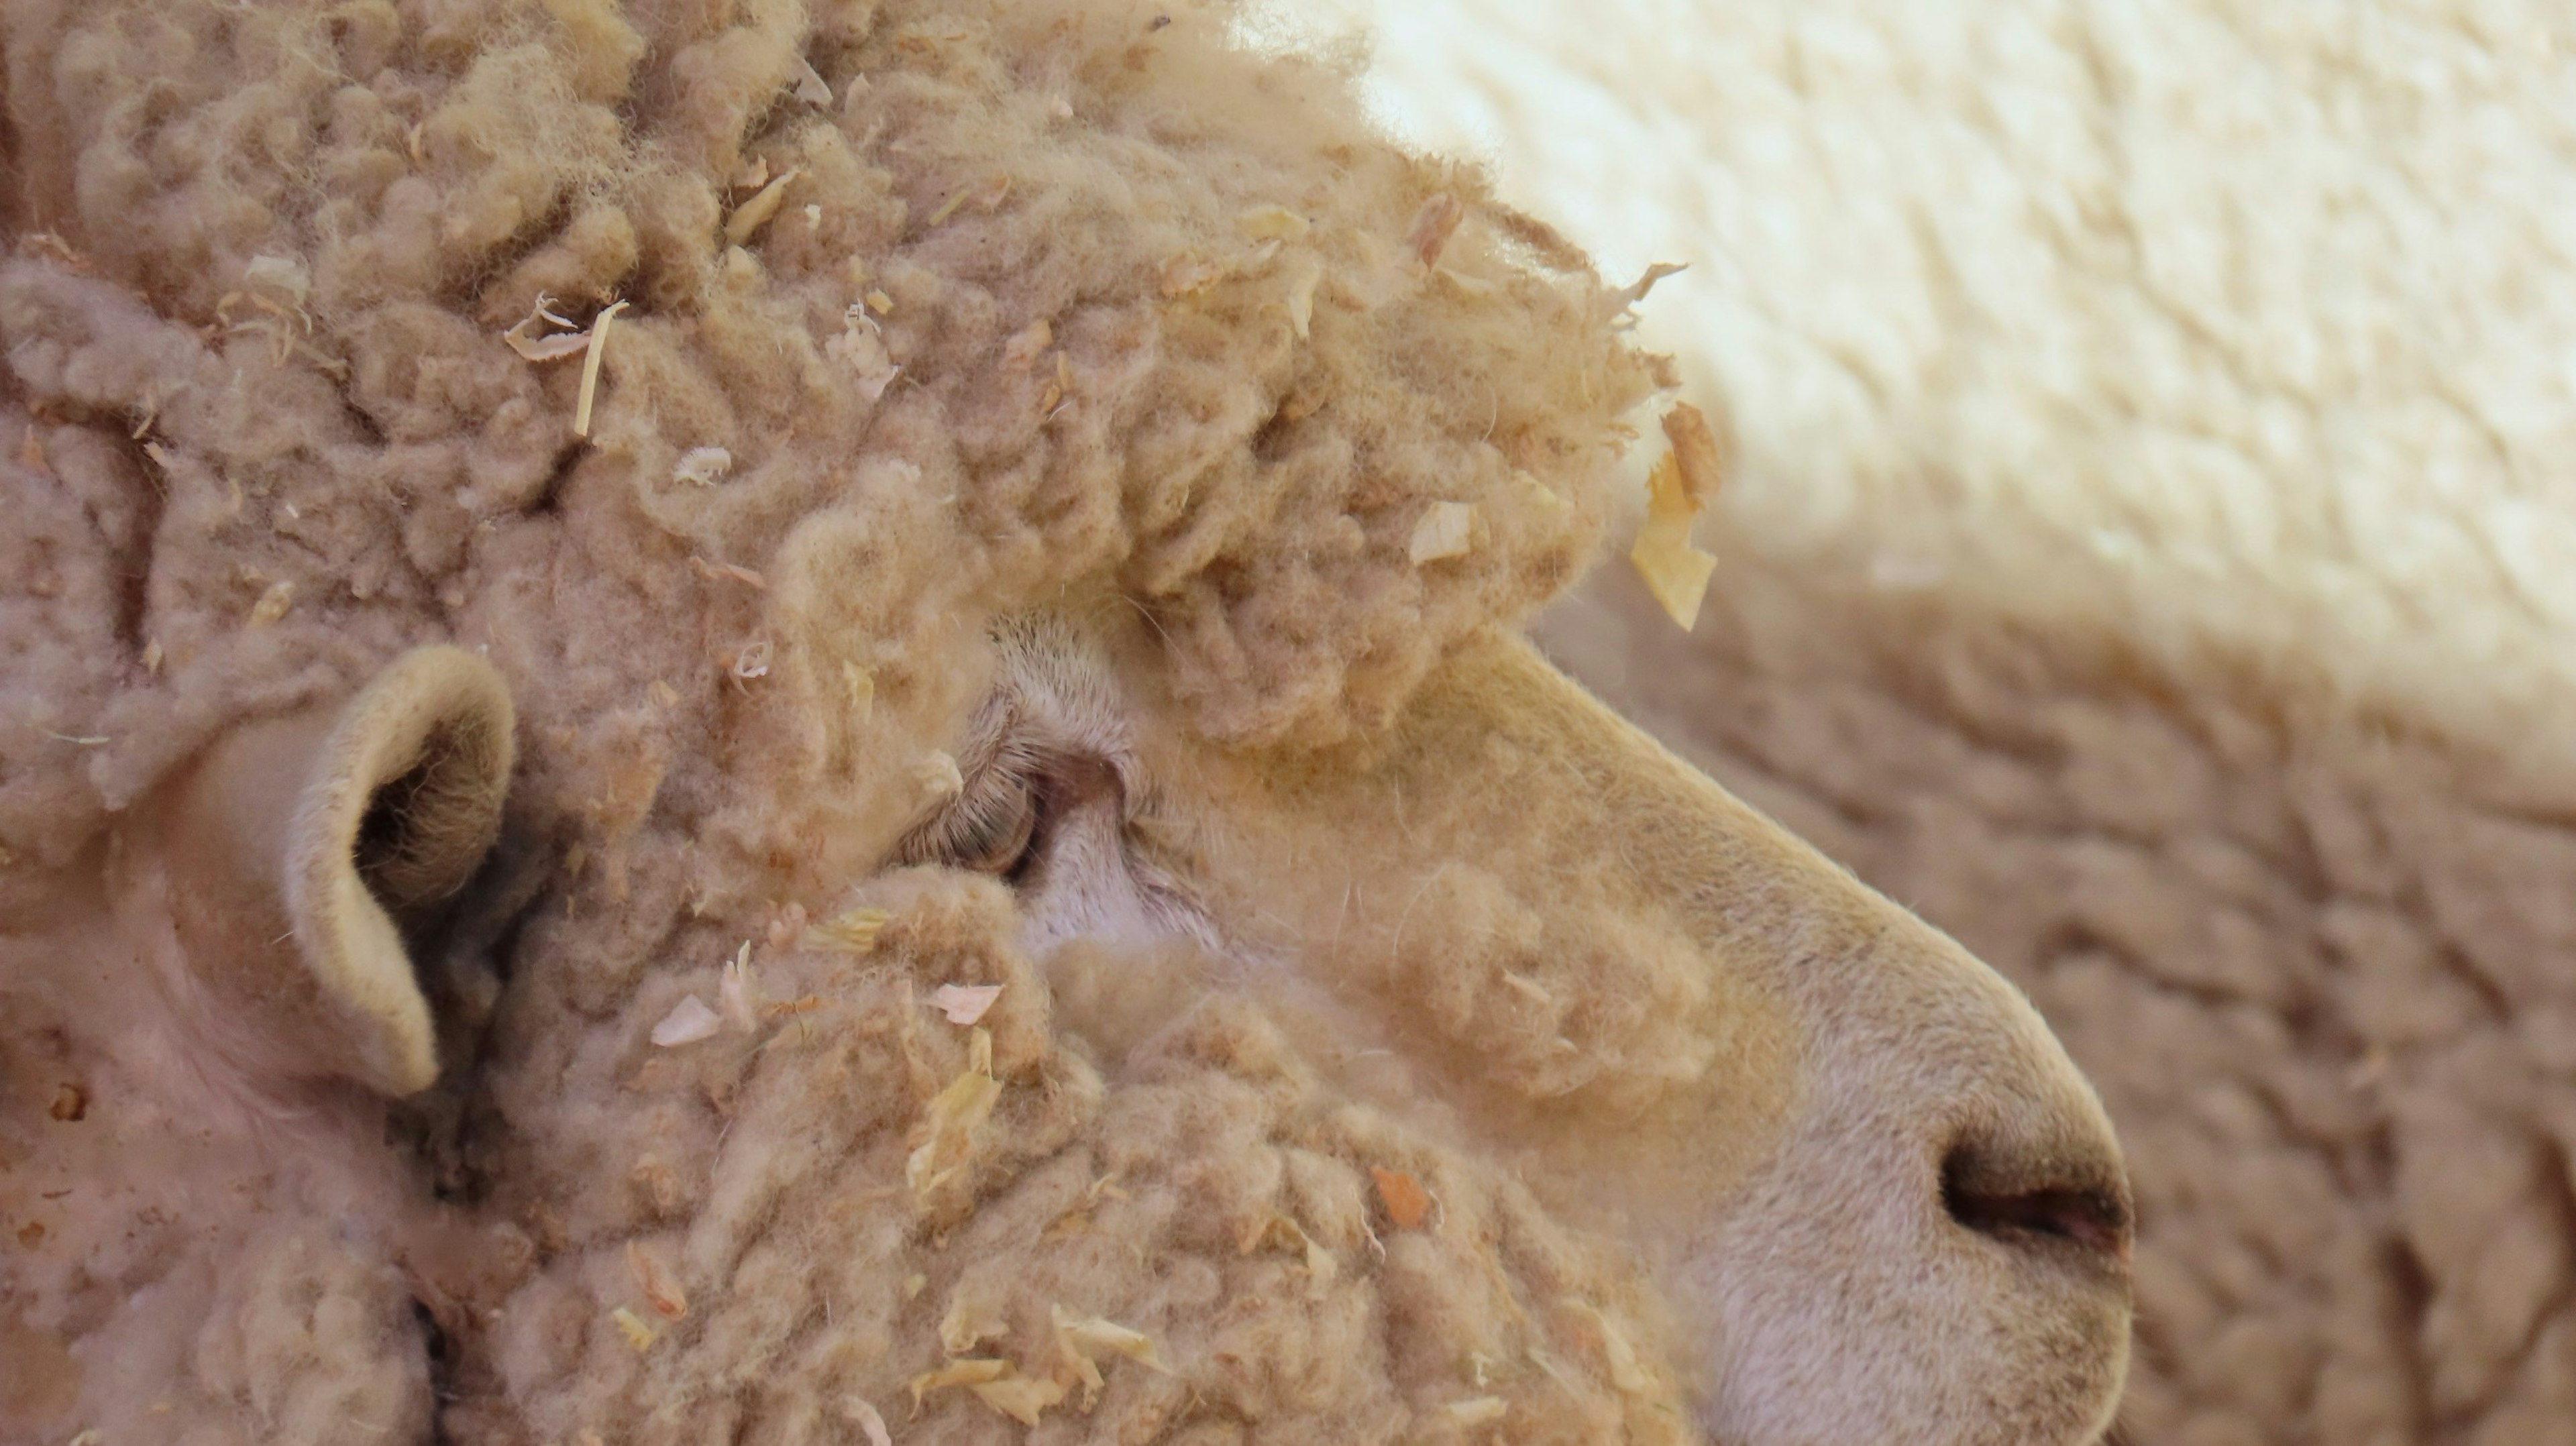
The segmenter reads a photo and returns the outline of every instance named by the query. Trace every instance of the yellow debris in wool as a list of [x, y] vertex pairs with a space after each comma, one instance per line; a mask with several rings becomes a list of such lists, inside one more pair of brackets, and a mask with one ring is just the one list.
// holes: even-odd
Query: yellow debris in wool
[[1185, 251], [1165, 261], [1160, 271], [1159, 288], [1163, 297], [1175, 299], [1202, 291], [1213, 285], [1222, 274], [1221, 268], [1193, 252]]
[[1452, 1425], [1465, 1428], [1489, 1423], [1504, 1417], [1509, 1405], [1502, 1397], [1482, 1396], [1452, 1402], [1440, 1408], [1439, 1416]]
[[733, 212], [725, 223], [724, 236], [728, 245], [742, 246], [777, 214], [784, 202], [786, 189], [802, 175], [802, 170], [791, 168], [771, 180]]
[[1076, 1316], [1059, 1304], [1051, 1307], [1051, 1317], [1056, 1346], [1064, 1361], [1084, 1387], [1086, 1403], [1095, 1398], [1105, 1382], [1095, 1359], [1102, 1352], [1122, 1355], [1162, 1374], [1173, 1374], [1172, 1368], [1163, 1360], [1154, 1341], [1146, 1334], [1096, 1316]]
[[1002, 1379], [972, 1385], [974, 1393], [992, 1407], [1028, 1426], [1037, 1426], [1043, 1410], [1060, 1402], [1065, 1394], [1065, 1386], [1051, 1379], [1009, 1376]]
[[640, 1353], [648, 1350], [658, 1341], [658, 1333], [627, 1308], [619, 1307], [611, 1312], [611, 1318], [631, 1348]]
[[1311, 227], [1305, 217], [1287, 207], [1272, 204], [1251, 208], [1239, 214], [1236, 222], [1245, 235], [1254, 240], [1276, 240], [1291, 241], [1302, 239]]
[[1441, 501], [1432, 504], [1417, 522], [1410, 541], [1409, 556], [1416, 565], [1465, 555], [1471, 548], [1471, 533], [1475, 515], [1473, 503]]
[[970, 1043], [970, 1066], [929, 1102], [919, 1133], [919, 1142], [907, 1159], [906, 1178], [917, 1198], [923, 1198], [963, 1173], [977, 1133], [990, 1118], [1002, 1086], [991, 1074], [991, 1040], [989, 1032], [978, 1028]]
[[1015, 334], [1006, 342], [1003, 353], [1004, 364], [1015, 369], [1027, 370], [1052, 343], [1052, 326], [1049, 320], [1041, 318]]
[[1054, 377], [1048, 384], [1040, 399], [1040, 410], [1051, 418], [1072, 390], [1073, 380], [1070, 361], [1065, 352], [1057, 351]]
[[1570, 511], [1573, 506], [1553, 489], [1528, 472], [1516, 469], [1511, 474], [1534, 504], [1551, 513], [1562, 514]]
[[1715, 493], [1721, 480], [1716, 440], [1702, 412], [1684, 402], [1665, 417], [1663, 426], [1674, 447], [1651, 473], [1648, 518], [1630, 552], [1631, 561], [1655, 598], [1685, 631], [1693, 627], [1716, 561], [1713, 555], [1691, 546], [1690, 529], [1700, 510]]
[[932, 750], [915, 761], [912, 770], [914, 778], [925, 794], [934, 799], [956, 798], [963, 790], [963, 777], [954, 757], [943, 750]]
[[1296, 338], [1305, 339], [1310, 336], [1315, 295], [1324, 274], [1322, 263], [1310, 256], [1301, 260], [1293, 272], [1284, 306]]
[[804, 946], [863, 956], [872, 950], [879, 934], [891, 918], [890, 912], [882, 909], [865, 907], [848, 910], [827, 921], [810, 926], [803, 937]]
[[588, 334], [588, 344], [577, 403], [573, 429], [575, 437], [587, 439], [589, 432], [599, 374], [604, 356], [606, 335], [615, 316], [626, 308], [627, 302], [620, 300], [607, 305], [596, 317]]
[[295, 595], [295, 585], [290, 581], [281, 580], [269, 586], [255, 603], [249, 615], [250, 627], [263, 627], [281, 620], [292, 608]]
[[961, 1295], [953, 1301], [938, 1329], [943, 1351], [953, 1357], [963, 1357], [983, 1341], [1000, 1337], [1007, 1332], [1008, 1326], [998, 1302], [987, 1297]]
[[926, 1393], [961, 1386], [971, 1389], [984, 1403], [1030, 1427], [1037, 1425], [1043, 1410], [1062, 1401], [1066, 1388], [1055, 1380], [1022, 1376], [1012, 1362], [998, 1358], [966, 1358], [913, 1378], [909, 1383], [916, 1415]]
[[968, 1358], [953, 1361], [942, 1368], [913, 1377], [908, 1383], [915, 1412], [919, 1412], [924, 1396], [931, 1392], [958, 1386], [972, 1386], [998, 1381], [1013, 1373], [1015, 1369], [1010, 1361], [996, 1358]]
[[1322, 1299], [1338, 1275], [1338, 1263], [1335, 1257], [1291, 1218], [1274, 1213], [1246, 1232], [1240, 1244], [1241, 1253], [1249, 1254], [1267, 1245], [1275, 1244], [1302, 1253], [1309, 1280], [1309, 1298]]

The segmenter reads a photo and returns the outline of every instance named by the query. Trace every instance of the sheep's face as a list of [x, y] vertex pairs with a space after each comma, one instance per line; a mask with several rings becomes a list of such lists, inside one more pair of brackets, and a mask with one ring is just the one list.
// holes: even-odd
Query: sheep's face
[[1663, 1283], [1699, 1418], [1718, 1442], [2087, 1442], [2107, 1425], [2128, 1353], [2130, 1209], [2120, 1156], [2094, 1096], [2024, 999], [1981, 963], [1656, 748], [1514, 641], [1482, 644], [1449, 664], [1388, 738], [1328, 760], [1220, 753], [1162, 726], [1107, 649], [1044, 623], [1004, 630], [996, 683], [964, 734], [962, 791], [912, 834], [909, 853], [1004, 878], [1020, 899], [1026, 947], [1056, 964], [1060, 1018], [1115, 1061], [1209, 994], [1263, 999], [1339, 1089], [1510, 1166], [1554, 1211], [1618, 1239]]
[[1502, 632], [1572, 580], [1605, 528], [1631, 414], [1673, 378], [1626, 341], [1627, 291], [1469, 172], [1397, 150], [1365, 125], [1343, 67], [1238, 45], [1229, 7], [1138, 2], [87, 4], [10, 10], [10, 216], [61, 227], [0, 261], [7, 494], [27, 565], [0, 585], [18, 723], [0, 733], [0, 796], [42, 867], [0, 859], [0, 1215], [0, 1361], [0, 1438], [194, 1442], [771, 1443], [934, 1441], [1374, 1442], [2081, 1443], [2107, 1419], [2126, 1353], [2128, 1212], [2117, 1151], [2094, 1100], [2025, 1003], [1992, 974], [1639, 738]]

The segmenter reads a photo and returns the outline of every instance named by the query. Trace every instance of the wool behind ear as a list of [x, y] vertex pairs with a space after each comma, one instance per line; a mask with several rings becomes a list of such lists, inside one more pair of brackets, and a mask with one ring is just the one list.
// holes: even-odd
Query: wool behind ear
[[512, 702], [498, 671], [472, 652], [443, 646], [417, 649], [398, 659], [344, 705], [248, 724], [218, 742], [182, 786], [166, 833], [173, 914], [194, 980], [229, 1009], [241, 1009], [293, 1074], [344, 1076], [396, 1097], [426, 1088], [439, 1073], [434, 1025], [405, 944], [404, 927], [424, 920], [471, 877], [497, 837], [514, 754]]

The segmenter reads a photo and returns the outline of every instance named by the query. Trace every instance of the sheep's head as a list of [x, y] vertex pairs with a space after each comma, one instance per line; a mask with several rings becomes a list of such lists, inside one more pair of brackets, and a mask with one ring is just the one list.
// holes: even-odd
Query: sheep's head
[[[1981, 964], [1656, 748], [1517, 642], [1492, 638], [1460, 648], [1381, 738], [1325, 755], [1212, 749], [1171, 724], [1139, 665], [1151, 642], [1113, 612], [1105, 641], [1055, 619], [1003, 628], [995, 683], [964, 732], [963, 787], [912, 833], [911, 854], [1001, 878], [1016, 896], [1020, 944], [1043, 964], [1059, 1023], [1090, 1041], [1111, 1068], [1207, 1000], [1258, 998], [1338, 1099], [1354, 1099], [1465, 1156], [1435, 1162], [1424, 1178], [1503, 1168], [1557, 1219], [1581, 1223], [1658, 1279], [1677, 1381], [1717, 1441], [2083, 1441], [2103, 1429], [2126, 1362], [2128, 1202], [2117, 1151], [2094, 1098], [2023, 999]], [[1504, 1300], [1448, 1299], [1433, 1315], [1453, 1357], [1516, 1360], [1577, 1347], [1513, 1310], [1537, 1289]], [[1481, 1204], [1490, 1173], [1459, 1181]], [[1388, 1156], [1413, 1168], [1421, 1143]]]
[[472, 1442], [865, 1439], [917, 1403], [925, 1438], [1344, 1439], [2087, 1442], [2107, 1420], [2127, 1352], [2126, 1188], [2100, 1109], [2029, 1007], [1992, 973], [1639, 738], [1509, 636], [1598, 538], [1626, 415], [1658, 381], [1579, 255], [1459, 173], [1396, 154], [1361, 128], [1335, 71], [1231, 49], [1216, 18], [1111, 5], [626, 19], [568, 0], [541, 11], [135, 5], [25, 21], [13, 67], [19, 213], [68, 218], [0, 275], [0, 338], [32, 418], [10, 483], [43, 574], [7, 616], [59, 673], [0, 752], [15, 1074], [81, 1073], [80, 1132], [38, 1133], [22, 1188], [90, 1191], [7, 1267], [0, 1344], [60, 1364], [0, 1422], [330, 1440], [355, 1427]]

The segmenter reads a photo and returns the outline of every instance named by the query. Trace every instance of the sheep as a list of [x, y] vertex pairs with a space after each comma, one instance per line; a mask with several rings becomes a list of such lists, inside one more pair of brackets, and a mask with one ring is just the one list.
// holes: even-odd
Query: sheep
[[2358, 6], [2233, 12], [2179, 5], [1926, 7], [1749, 3], [1669, 10], [1388, 8], [1374, 85], [1428, 142], [1488, 149], [1514, 200], [1544, 207], [1598, 255], [1678, 263], [1640, 324], [1732, 423], [1732, 476], [1699, 540], [1721, 558], [1696, 638], [1616, 572], [1538, 629], [1556, 657], [1696, 763], [1966, 943], [2027, 989], [2098, 1084], [2130, 1150], [2139, 1196], [2139, 1349], [2118, 1437], [2144, 1443], [2542, 1442], [2576, 1419], [2569, 1090], [2576, 1038], [2570, 755], [2568, 448], [2569, 216], [2552, 205], [2569, 141], [2564, 23], [2530, 7]]
[[2111, 1417], [2129, 1354], [2131, 1204], [2120, 1151], [2091, 1087], [2002, 977], [1674, 760], [1543, 662], [1515, 628], [1581, 570], [1614, 507], [1631, 416], [1673, 380], [1623, 332], [1628, 305], [1554, 229], [1496, 202], [1479, 172], [1396, 149], [1365, 124], [1345, 65], [1276, 49], [1222, 11], [1101, 3], [223, 3], [6, 6], [10, 256], [0, 267], [11, 511], [0, 744], [0, 1139], [2, 1432], [61, 1441], [940, 1441], [2093, 1442]]

